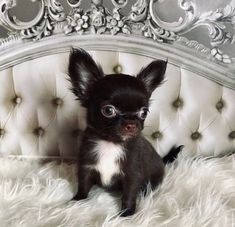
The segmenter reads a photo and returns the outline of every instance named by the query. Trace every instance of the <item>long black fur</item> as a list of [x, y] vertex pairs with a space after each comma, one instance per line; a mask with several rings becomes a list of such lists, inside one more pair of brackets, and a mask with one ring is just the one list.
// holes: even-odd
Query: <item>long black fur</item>
[[[112, 74], [104, 76], [102, 69], [97, 65], [89, 54], [83, 50], [74, 48], [71, 52], [69, 62], [69, 74], [73, 88], [73, 92], [87, 109], [87, 126], [79, 153], [78, 164], [78, 176], [79, 186], [77, 194], [74, 198], [78, 200], [86, 198], [92, 186], [97, 184], [109, 190], [120, 190], [122, 194], [122, 216], [127, 216], [133, 214], [136, 208], [136, 199], [139, 192], [149, 183], [153, 189], [159, 185], [163, 179], [164, 175], [164, 163], [174, 160], [181, 148], [173, 148], [168, 156], [163, 159], [160, 157], [153, 147], [141, 134], [144, 124], [144, 119], [140, 119], [136, 114], [141, 108], [149, 106], [149, 98], [154, 89], [160, 85], [163, 80], [167, 64], [163, 61], [154, 61], [145, 68], [140, 71], [137, 77], [121, 74]], [[121, 146], [125, 152], [125, 158], [119, 160], [118, 164], [120, 165], [121, 173], [113, 176], [109, 185], [102, 185], [100, 172], [91, 168], [87, 168], [87, 166], [93, 166], [97, 163], [99, 158], [94, 152], [97, 141], [106, 141], [113, 144]], [[107, 104], [113, 105], [119, 110], [119, 114], [112, 118], [105, 117], [101, 112], [101, 108]]]

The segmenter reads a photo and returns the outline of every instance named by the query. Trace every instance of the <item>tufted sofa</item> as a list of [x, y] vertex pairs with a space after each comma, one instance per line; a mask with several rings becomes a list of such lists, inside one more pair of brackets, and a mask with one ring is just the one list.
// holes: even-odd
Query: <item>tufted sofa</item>
[[[226, 29], [228, 24], [233, 28], [234, 12], [234, 0], [223, 8], [214, 9], [215, 2], [221, 5], [226, 1], [213, 1], [212, 11], [201, 12], [199, 1], [186, 1], [178, 0], [178, 7], [184, 15], [178, 21], [170, 23], [160, 19], [166, 10], [169, 15], [174, 9], [172, 0], [165, 11], [161, 8], [164, 1], [142, 0], [115, 0], [109, 1], [95, 0], [87, 7], [87, 1], [75, 0], [60, 1], [54, 0], [38, 0], [39, 10], [33, 21], [21, 22], [10, 15], [17, 1], [0, 0], [0, 7], [0, 226], [50, 227], [105, 226], [131, 227], [136, 226], [210, 227], [233, 226], [235, 214], [235, 162], [234, 155], [225, 155], [235, 151], [235, 63], [232, 34]], [[166, 173], [162, 184], [156, 191], [150, 191], [149, 196], [139, 198], [136, 214], [128, 219], [122, 219], [118, 217], [120, 199], [116, 195], [111, 196], [100, 189], [94, 188], [86, 201], [76, 202], [70, 200], [77, 191], [76, 161], [83, 130], [86, 126], [86, 111], [71, 91], [71, 86], [67, 73], [69, 53], [72, 47], [85, 49], [92, 55], [96, 62], [100, 64], [106, 74], [117, 73], [129, 74], [135, 76], [138, 71], [155, 59], [168, 61], [164, 83], [152, 93], [150, 111], [145, 123], [143, 134], [153, 145], [161, 156], [165, 156], [172, 146], [185, 145], [178, 159], [171, 165], [166, 165]], [[198, 33], [198, 27], [209, 27], [204, 45], [200, 42], [205, 31]], [[2, 26], [10, 33], [2, 38]], [[65, 10], [66, 3], [71, 8]], [[192, 35], [193, 30], [197, 31]]]
[[[70, 90], [71, 86], [67, 76], [68, 52], [64, 53], [54, 54], [36, 58], [7, 68], [0, 71], [0, 149], [1, 155], [14, 155], [23, 156], [75, 158], [78, 150], [80, 133], [84, 129], [86, 120], [85, 111], [80, 105]], [[201, 76], [191, 70], [186, 69], [177, 64], [173, 63], [168, 59], [165, 82], [152, 94], [150, 113], [145, 123], [144, 135], [149, 139], [162, 156], [174, 145], [184, 145], [186, 150], [190, 151], [190, 155], [196, 155], [200, 154], [205, 156], [216, 155], [234, 150], [235, 144], [235, 123], [234, 119], [235, 113], [235, 91]], [[118, 72], [133, 75], [155, 58], [119, 51], [104, 51], [96, 50], [90, 52], [94, 59], [104, 68], [104, 72], [108, 74]]]
[[[127, 1], [112, 0], [114, 8], [112, 13], [102, 1], [92, 1], [91, 6], [88, 10], [82, 9], [81, 0], [67, 0], [71, 10], [67, 15], [62, 5], [56, 1], [42, 0], [38, 15], [31, 23], [21, 23], [10, 16], [10, 9], [15, 7], [13, 2], [4, 1], [0, 2], [0, 22], [10, 33], [8, 37], [0, 39], [0, 152], [1, 156], [75, 158], [78, 149], [81, 132], [85, 126], [85, 110], [81, 108], [70, 90], [70, 84], [67, 77], [68, 54], [71, 47], [80, 47], [86, 49], [104, 69], [105, 73], [119, 72], [133, 75], [154, 59], [168, 60], [165, 83], [153, 93], [151, 109], [145, 125], [144, 134], [151, 142], [162, 156], [174, 145], [184, 145], [185, 151], [188, 155], [193, 155], [211, 156], [234, 151], [235, 145], [235, 82], [234, 59], [224, 53], [218, 48], [228, 41], [219, 26], [205, 12], [205, 22], [199, 17], [196, 4], [184, 5], [183, 1], [179, 1], [179, 7], [185, 11], [185, 18], [174, 24], [166, 23], [160, 20], [155, 11], [157, 7], [153, 1], [138, 1], [134, 3], [130, 1], [132, 5], [129, 16], [125, 16], [121, 10], [126, 7]], [[181, 35], [200, 25], [206, 25], [213, 30], [221, 33], [211, 33], [211, 45], [216, 47], [211, 49], [194, 40], [189, 40]], [[216, 22], [221, 23], [219, 16]]]

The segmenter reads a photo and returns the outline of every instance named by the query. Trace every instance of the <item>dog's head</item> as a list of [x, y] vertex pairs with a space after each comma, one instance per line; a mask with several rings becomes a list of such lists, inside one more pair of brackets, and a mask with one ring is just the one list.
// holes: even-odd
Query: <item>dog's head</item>
[[83, 106], [87, 108], [87, 125], [92, 129], [102, 138], [112, 141], [121, 141], [138, 136], [143, 128], [144, 121], [148, 113], [149, 103], [149, 98], [156, 87], [160, 85], [164, 77], [167, 62], [161, 61], [154, 61], [138, 73], [136, 77], [123, 74], [114, 74], [104, 75], [102, 68], [98, 66], [88, 53], [81, 49], [73, 49], [70, 54], [69, 65], [68, 70], [72, 85], [72, 89], [74, 93], [78, 98]]

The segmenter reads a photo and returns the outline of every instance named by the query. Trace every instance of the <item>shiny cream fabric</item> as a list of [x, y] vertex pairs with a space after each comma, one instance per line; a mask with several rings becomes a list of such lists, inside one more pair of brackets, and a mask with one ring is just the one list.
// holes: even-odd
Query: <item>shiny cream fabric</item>
[[[42, 57], [19, 64], [0, 72], [0, 155], [13, 155], [42, 157], [47, 156], [65, 157], [69, 158], [76, 157], [78, 149], [81, 132], [86, 123], [84, 110], [71, 92], [67, 75], [68, 53]], [[191, 155], [201, 154], [205, 156], [215, 155], [235, 149], [235, 91], [224, 87], [180, 66], [168, 63], [165, 82], [152, 93], [150, 113], [145, 124], [144, 134], [152, 143], [161, 155], [165, 155], [173, 145], [185, 145], [185, 152]], [[106, 74], [117, 72], [134, 75], [143, 67], [154, 59], [129, 53], [105, 51], [90, 51], [91, 55], [103, 68]]]

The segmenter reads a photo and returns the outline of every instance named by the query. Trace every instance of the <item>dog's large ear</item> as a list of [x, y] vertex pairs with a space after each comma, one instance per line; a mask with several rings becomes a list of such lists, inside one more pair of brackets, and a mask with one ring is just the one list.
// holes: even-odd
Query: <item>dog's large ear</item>
[[96, 64], [94, 60], [92, 58], [85, 50], [81, 49], [72, 49], [70, 53], [68, 70], [69, 76], [71, 80], [73, 93], [77, 96], [81, 103], [84, 107], [87, 107], [87, 105], [91, 90], [92, 90], [93, 86], [98, 80], [102, 78], [104, 74], [102, 68]]
[[148, 92], [149, 96], [150, 97], [152, 93], [155, 89], [157, 87], [160, 85], [164, 78], [165, 73], [166, 69], [167, 63], [166, 61], [158, 60], [151, 62], [148, 66], [144, 68], [137, 74], [137, 78], [141, 80], [144, 84]]

